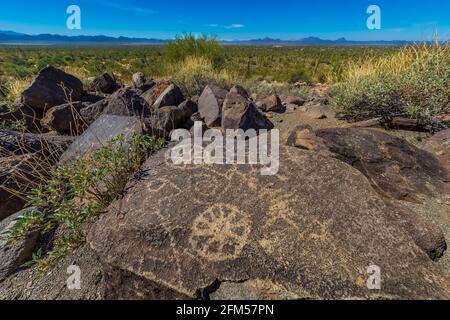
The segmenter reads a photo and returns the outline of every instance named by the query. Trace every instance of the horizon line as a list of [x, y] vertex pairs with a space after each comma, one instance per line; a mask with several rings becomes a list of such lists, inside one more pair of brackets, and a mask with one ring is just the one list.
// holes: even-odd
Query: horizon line
[[[432, 42], [437, 40], [415, 40], [397, 39], [393, 40], [377, 39], [354, 40], [344, 37], [339, 37], [335, 39], [328, 39], [315, 36], [308, 36], [300, 38], [273, 38], [268, 36], [243, 39], [230, 39], [220, 38], [213, 35], [209, 35], [214, 38], [219, 42], [239, 42], [262, 41], [272, 41], [295, 42], [309, 40], [314, 40], [326, 42], [350, 42], [361, 43], [366, 42], [373, 43], [380, 42], [393, 43], [397, 42], [414, 43], [419, 43]], [[118, 40], [122, 38], [133, 40], [133, 39], [154, 41], [158, 41], [162, 42], [167, 41], [172, 41], [176, 40], [177, 36], [165, 38], [153, 37], [145, 37], [132, 36], [99, 34], [93, 35], [84, 34], [76, 35], [69, 35], [54, 33], [41, 33], [33, 34], [17, 32], [12, 30], [0, 30], [0, 35], [8, 36], [12, 37], [17, 36], [39, 37], [40, 36], [52, 36], [68, 38], [74, 38], [83, 37], [88, 38], [103, 37]], [[183, 34], [194, 34], [194, 36], [209, 36], [206, 33], [201, 35], [194, 33], [188, 33]], [[438, 40], [438, 42], [447, 42], [450, 40]]]

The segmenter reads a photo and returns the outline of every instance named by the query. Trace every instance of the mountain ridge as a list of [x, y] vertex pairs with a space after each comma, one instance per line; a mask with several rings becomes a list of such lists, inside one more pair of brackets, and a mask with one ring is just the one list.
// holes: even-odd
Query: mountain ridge
[[[168, 39], [129, 37], [116, 37], [101, 35], [90, 36], [86, 35], [72, 36], [53, 34], [44, 34], [32, 35], [14, 32], [15, 31], [6, 31], [0, 30], [0, 44], [6, 45], [11, 44], [21, 45], [32, 44], [52, 45], [59, 44], [71, 45], [72, 44], [120, 44], [124, 45], [129, 44], [135, 44], [150, 45], [161, 44], [173, 41], [173, 39]], [[345, 38], [341, 38], [334, 40], [328, 40], [313, 36], [294, 40], [286, 40], [267, 37], [247, 40], [219, 40], [220, 43], [225, 45], [229, 44], [254, 45], [280, 46], [299, 45], [297, 46], [318, 45], [406, 45], [414, 42], [403, 40], [370, 40], [362, 41], [348, 40]]]

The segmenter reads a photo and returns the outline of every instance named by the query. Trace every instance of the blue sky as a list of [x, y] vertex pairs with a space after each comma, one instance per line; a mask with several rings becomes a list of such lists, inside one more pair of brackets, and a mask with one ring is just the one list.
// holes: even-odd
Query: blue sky
[[[308, 36], [316, 36], [328, 39], [343, 37], [355, 40], [392, 40], [396, 39], [413, 40], [429, 40], [435, 30], [441, 39], [450, 39], [450, 1], [446, 0], [323, 0], [317, 1], [289, 0], [261, 1], [237, 0], [218, 1], [214, 0], [75, 0], [0, 0], [0, 30], [12, 30], [31, 34], [44, 33], [53, 33], [69, 35], [93, 35], [102, 34], [114, 36], [124, 36], [172, 38], [176, 35], [188, 32], [198, 34], [210, 34], [226, 40], [268, 37], [287, 39], [296, 39]], [[73, 3], [81, 8], [82, 30], [67, 30], [66, 25], [66, 8]], [[370, 4], [376, 4], [381, 8], [382, 20], [382, 30], [368, 30], [366, 26], [367, 15], [366, 10]]]

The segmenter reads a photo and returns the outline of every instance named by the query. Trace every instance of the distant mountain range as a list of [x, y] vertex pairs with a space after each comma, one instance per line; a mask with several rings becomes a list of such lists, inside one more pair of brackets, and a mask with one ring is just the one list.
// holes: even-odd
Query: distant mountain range
[[[156, 45], [173, 41], [168, 39], [141, 38], [119, 37], [113, 37], [101, 35], [95, 36], [70, 36], [47, 34], [31, 35], [19, 33], [12, 31], [4, 31], [0, 30], [0, 45]], [[342, 38], [335, 40], [326, 40], [315, 37], [310, 37], [296, 40], [285, 40], [269, 38], [247, 40], [219, 41], [225, 45], [234, 45], [281, 46], [304, 46], [325, 45], [346, 46], [371, 45], [390, 46], [405, 45], [412, 42], [399, 40], [397, 41], [353, 41]]]

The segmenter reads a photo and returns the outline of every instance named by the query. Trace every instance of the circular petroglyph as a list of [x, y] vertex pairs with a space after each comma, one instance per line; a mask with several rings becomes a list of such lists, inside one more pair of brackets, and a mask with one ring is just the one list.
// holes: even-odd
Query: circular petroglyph
[[193, 222], [192, 229], [192, 233], [189, 241], [192, 248], [198, 255], [212, 261], [221, 261], [234, 259], [238, 257], [247, 242], [251, 227], [251, 221], [237, 207], [227, 204], [215, 204], [199, 215]]

